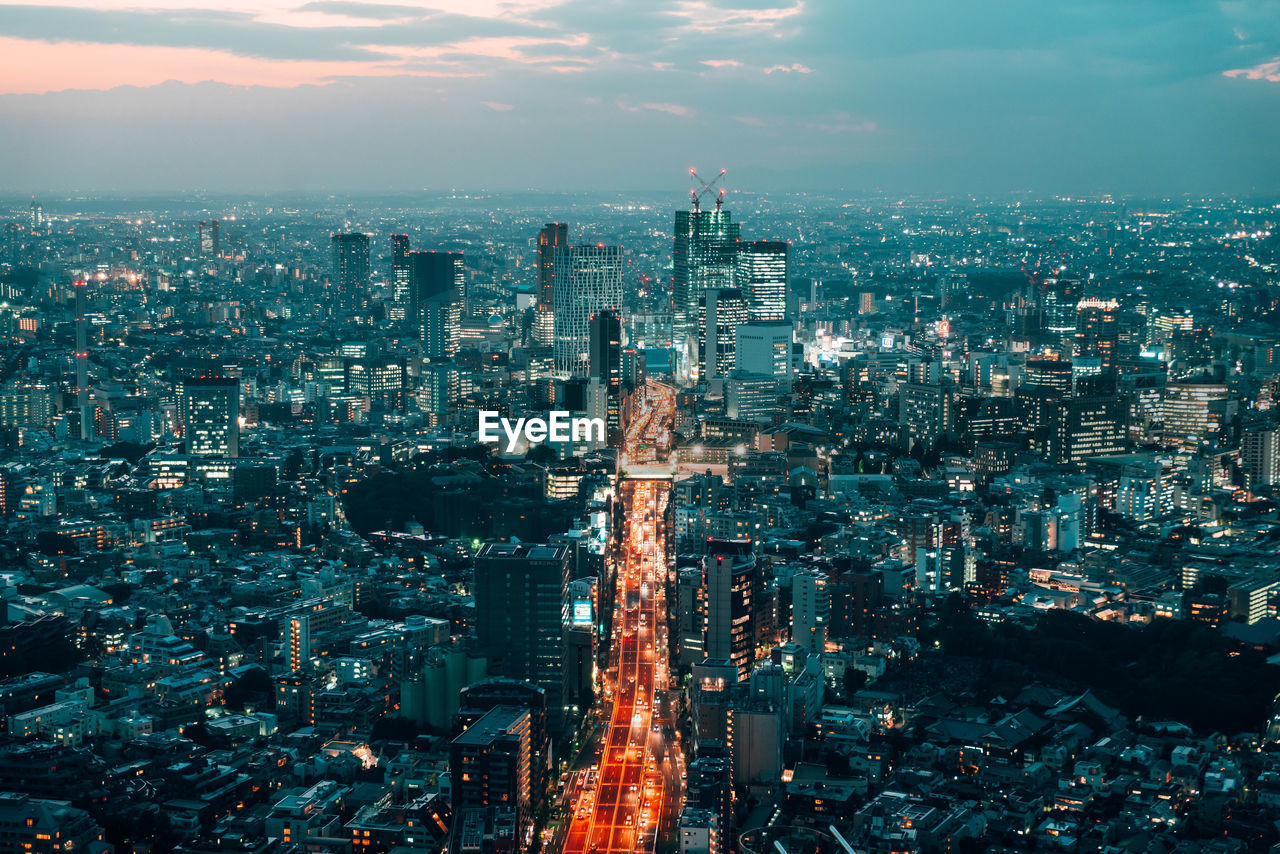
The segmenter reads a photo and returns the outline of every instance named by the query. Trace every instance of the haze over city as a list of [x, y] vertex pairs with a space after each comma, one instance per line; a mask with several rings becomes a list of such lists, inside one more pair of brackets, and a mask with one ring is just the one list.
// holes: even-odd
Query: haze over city
[[1265, 192], [1280, 185], [1274, 140], [1280, 137], [1280, 13], [1272, 0], [1021, 3], [841, 2], [834, 0], [718, 0], [366, 3], [350, 0], [260, 3], [153, 0], [127, 4], [89, 1], [0, 5], [0, 185], [16, 192], [286, 191], [400, 191], [408, 189], [680, 190], [687, 167], [732, 168], [734, 187], [763, 191], [839, 189], [899, 193], [1171, 194]]

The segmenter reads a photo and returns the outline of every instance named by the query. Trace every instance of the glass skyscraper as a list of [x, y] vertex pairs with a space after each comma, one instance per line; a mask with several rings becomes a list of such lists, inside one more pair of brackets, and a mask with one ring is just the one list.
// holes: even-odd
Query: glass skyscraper
[[459, 253], [419, 251], [408, 253], [410, 276], [409, 322], [416, 328], [423, 343], [424, 355], [433, 358], [450, 358], [457, 354], [465, 272], [463, 255]]
[[743, 291], [748, 303], [749, 319], [753, 321], [780, 321], [786, 319], [788, 282], [789, 244], [781, 241], [753, 241], [740, 244], [737, 260], [737, 286]]
[[622, 249], [616, 246], [588, 246], [559, 247], [554, 254], [554, 285], [553, 304], [555, 316], [554, 365], [556, 374], [562, 377], [590, 377], [591, 318], [600, 311], [620, 309], [622, 301]]
[[675, 212], [673, 263], [673, 337], [676, 348], [687, 348], [690, 340], [696, 340], [698, 331], [698, 310], [704, 292], [711, 288], [732, 288], [735, 284], [740, 226], [734, 222], [728, 210], [718, 207], [713, 210], [684, 210]]

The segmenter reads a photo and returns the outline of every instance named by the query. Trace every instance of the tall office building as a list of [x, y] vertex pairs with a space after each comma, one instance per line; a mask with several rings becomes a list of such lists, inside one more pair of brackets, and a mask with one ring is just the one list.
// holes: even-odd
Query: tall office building
[[736, 338], [738, 327], [748, 321], [748, 305], [741, 290], [734, 288], [712, 288], [703, 292], [699, 305], [698, 354], [699, 378], [704, 379], [723, 377], [735, 368]]
[[754, 374], [773, 376], [778, 382], [779, 389], [784, 393], [790, 393], [793, 383], [793, 365], [792, 358], [793, 328], [790, 322], [755, 321], [740, 325], [736, 328], [735, 369]]
[[1073, 366], [1069, 360], [1027, 359], [1021, 385], [1025, 387], [1033, 386], [1052, 389], [1062, 396], [1071, 395], [1073, 387]]
[[797, 571], [792, 578], [792, 607], [791, 636], [793, 641], [815, 654], [821, 654], [825, 649], [829, 628], [831, 608], [831, 595], [827, 574], [814, 570]]
[[1114, 371], [1117, 365], [1117, 355], [1119, 332], [1116, 320], [1118, 305], [1115, 300], [1083, 299], [1078, 304], [1077, 321], [1075, 335], [1074, 356], [1100, 359], [1102, 372]]
[[240, 397], [239, 380], [217, 377], [201, 377], [181, 380], [179, 391], [179, 417], [188, 453], [199, 456], [239, 457], [239, 411]]
[[[673, 263], [673, 335], [675, 346], [688, 353], [691, 341], [696, 341], [698, 310], [703, 293], [710, 288], [732, 288], [735, 284], [740, 226], [732, 220], [730, 212], [717, 206], [713, 211], [688, 210], [675, 212]], [[694, 350], [691, 356], [696, 363], [697, 355]]]
[[1205, 382], [1178, 382], [1166, 384], [1163, 406], [1162, 440], [1166, 443], [1180, 445], [1187, 449], [1196, 449], [1203, 443], [1217, 448], [1230, 445], [1229, 438], [1239, 403], [1232, 399], [1229, 388], [1225, 383]]
[[600, 381], [605, 394], [606, 425], [610, 444], [615, 446], [620, 439], [620, 415], [622, 384], [622, 371], [621, 322], [617, 311], [603, 310], [593, 315], [590, 321], [590, 333], [589, 378]]
[[338, 310], [343, 313], [362, 310], [365, 306], [369, 281], [370, 261], [370, 240], [366, 233], [334, 233], [331, 238], [333, 261], [333, 282]]
[[451, 358], [457, 354], [465, 273], [464, 260], [462, 253], [423, 251], [409, 252], [407, 258], [410, 270], [410, 285], [408, 311], [408, 323], [417, 331], [423, 343], [423, 354], [435, 359]]
[[568, 246], [567, 223], [548, 223], [538, 233], [537, 288], [537, 297], [534, 327], [534, 339], [539, 345], [548, 346], [553, 345], [555, 329], [554, 297], [555, 253], [560, 249]]
[[555, 251], [553, 269], [553, 301], [555, 320], [554, 367], [559, 377], [588, 377], [590, 372], [590, 346], [591, 318], [603, 310], [617, 311], [622, 305], [622, 251], [619, 246], [564, 246]]
[[1079, 304], [1082, 294], [1081, 283], [1077, 280], [1052, 278], [1046, 280], [1040, 299], [1041, 317], [1041, 328], [1046, 339], [1056, 347], [1071, 347], [1075, 336]]
[[219, 221], [215, 219], [211, 221], [200, 221], [199, 226], [199, 249], [201, 257], [214, 257], [218, 255], [220, 250], [220, 228]]
[[1250, 488], [1280, 484], [1280, 431], [1273, 425], [1267, 427], [1246, 429], [1241, 438], [1241, 466]]
[[707, 541], [703, 565], [703, 585], [705, 596], [704, 648], [707, 658], [728, 661], [736, 669], [739, 683], [749, 678], [754, 661], [756, 625], [755, 612], [758, 582], [756, 560], [752, 550], [752, 541], [748, 539], [711, 539]]
[[491, 673], [532, 683], [546, 691], [548, 711], [554, 732], [565, 721], [566, 691], [564, 632], [570, 554], [568, 546], [496, 542], [485, 544], [476, 555], [474, 594], [477, 636], [480, 649], [488, 659]]
[[407, 318], [410, 298], [411, 276], [411, 269], [409, 261], [410, 242], [407, 234], [392, 234], [390, 238], [391, 246], [391, 285], [392, 303], [389, 310], [389, 318], [394, 321], [403, 322]]
[[1128, 404], [1124, 398], [1117, 396], [1086, 397], [1072, 397], [1049, 402], [1045, 409], [1046, 431], [1043, 450], [1049, 460], [1057, 464], [1079, 465], [1085, 458], [1120, 453], [1126, 449], [1128, 429]]
[[739, 244], [735, 285], [743, 291], [749, 305], [749, 319], [753, 321], [782, 321], [786, 319], [789, 264], [789, 244], [781, 241], [752, 241]]

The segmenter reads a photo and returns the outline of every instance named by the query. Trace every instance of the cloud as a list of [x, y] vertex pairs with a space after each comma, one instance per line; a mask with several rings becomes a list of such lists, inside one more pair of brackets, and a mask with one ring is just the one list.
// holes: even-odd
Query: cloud
[[726, 59], [720, 60], [702, 60], [701, 64], [714, 68], [737, 67], [742, 67], [743, 63], [737, 60]]
[[834, 112], [808, 124], [810, 129], [827, 134], [863, 134], [874, 133], [879, 129], [876, 121], [864, 120], [856, 120], [846, 112]]
[[1224, 77], [1254, 80], [1265, 80], [1271, 82], [1280, 82], [1280, 56], [1275, 59], [1260, 63], [1248, 68], [1233, 69], [1222, 72]]
[[377, 20], [396, 20], [427, 16], [429, 10], [420, 7], [394, 4], [370, 3], [357, 2], [357, 0], [311, 0], [295, 10], [304, 13], [311, 12], [350, 18]]
[[776, 65], [764, 68], [763, 70], [765, 74], [771, 74], [775, 72], [809, 74], [814, 73], [812, 69], [798, 62], [790, 65]]
[[499, 102], [489, 101], [481, 101], [480, 103], [491, 110], [501, 112], [510, 111], [515, 109], [514, 105]]
[[766, 126], [766, 122], [761, 118], [757, 116], [734, 116], [733, 119], [737, 122], [744, 125], [752, 127], [762, 127]]
[[655, 111], [682, 117], [689, 118], [696, 115], [696, 111], [689, 107], [677, 104], [665, 103], [652, 103], [630, 104], [619, 100], [616, 106], [627, 112]]

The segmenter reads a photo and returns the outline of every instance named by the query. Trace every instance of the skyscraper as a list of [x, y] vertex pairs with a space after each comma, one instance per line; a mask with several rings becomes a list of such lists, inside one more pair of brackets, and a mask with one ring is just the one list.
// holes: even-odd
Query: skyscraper
[[1093, 397], [1073, 397], [1050, 402], [1046, 409], [1047, 431], [1044, 447], [1046, 458], [1057, 464], [1078, 464], [1087, 457], [1121, 453], [1125, 450], [1128, 430], [1128, 404], [1120, 396], [1097, 396]]
[[710, 288], [732, 288], [735, 282], [740, 226], [732, 221], [730, 212], [718, 206], [713, 210], [684, 210], [675, 212], [673, 263], [673, 344], [684, 353], [689, 352], [693, 361], [697, 362], [697, 353], [689, 351], [689, 341], [696, 341], [698, 309], [703, 292]]
[[391, 275], [392, 303], [389, 313], [390, 320], [403, 322], [407, 319], [410, 296], [411, 270], [409, 262], [410, 244], [408, 234], [392, 234], [390, 238], [391, 244]]
[[1244, 430], [1241, 439], [1241, 468], [1246, 476], [1248, 485], [1251, 489], [1280, 483], [1280, 433], [1274, 425], [1262, 427], [1254, 427]]
[[1116, 318], [1118, 304], [1113, 300], [1105, 300], [1090, 298], [1079, 301], [1078, 308], [1074, 352], [1074, 356], [1093, 357], [1100, 359], [1102, 371], [1107, 372], [1115, 370], [1117, 363], [1117, 353], [1119, 334]]
[[558, 249], [568, 246], [567, 223], [548, 223], [538, 233], [538, 277], [536, 310], [534, 326], [534, 340], [541, 345], [548, 346], [554, 342], [555, 323], [554, 300], [555, 254]]
[[736, 329], [735, 362], [736, 369], [750, 373], [772, 376], [777, 380], [779, 389], [787, 394], [791, 391], [793, 383], [792, 349], [793, 329], [790, 322], [777, 322], [757, 321], [739, 325]]
[[735, 368], [736, 336], [738, 327], [748, 321], [748, 305], [741, 290], [736, 288], [708, 288], [701, 296], [698, 319], [698, 375], [702, 380], [723, 377]]
[[1077, 323], [1078, 307], [1081, 296], [1081, 284], [1078, 280], [1068, 279], [1047, 279], [1040, 298], [1041, 316], [1041, 326], [1045, 337], [1053, 346], [1072, 347]]
[[408, 320], [423, 342], [424, 354], [432, 358], [452, 358], [457, 352], [465, 271], [462, 253], [416, 251], [407, 254], [410, 271], [410, 291], [408, 311]]
[[179, 390], [179, 414], [188, 453], [199, 456], [239, 457], [239, 380], [219, 377], [201, 377], [182, 380]]
[[333, 261], [333, 282], [339, 311], [344, 313], [363, 309], [367, 295], [370, 265], [370, 240], [366, 233], [334, 233], [331, 238]]
[[792, 618], [791, 635], [793, 641], [815, 654], [821, 654], [825, 649], [830, 620], [831, 598], [827, 574], [814, 570], [797, 571], [792, 579]]
[[553, 276], [555, 325], [554, 361], [556, 375], [562, 377], [588, 377], [590, 370], [590, 318], [600, 311], [620, 309], [622, 301], [622, 251], [619, 246], [564, 246], [555, 251]]
[[218, 255], [220, 250], [220, 228], [219, 221], [215, 219], [211, 221], [200, 221], [199, 226], [199, 249], [201, 257], [214, 257]]
[[476, 555], [474, 594], [476, 613], [476, 630], [479, 646], [488, 659], [491, 673], [532, 683], [546, 691], [548, 714], [555, 730], [564, 720], [564, 709], [567, 701], [563, 630], [565, 617], [570, 555], [568, 546], [495, 542], [485, 544]]
[[703, 585], [705, 592], [705, 614], [704, 649], [708, 658], [729, 661], [735, 668], [740, 682], [748, 679], [754, 660], [756, 623], [754, 612], [757, 589], [757, 566], [750, 539], [713, 539], [707, 540], [703, 566]]
[[621, 322], [617, 312], [610, 310], [602, 310], [593, 315], [590, 321], [590, 336], [589, 377], [602, 383], [606, 396], [606, 422], [610, 444], [614, 444], [619, 437], [622, 378]]
[[782, 321], [786, 318], [789, 266], [789, 243], [777, 241], [753, 241], [740, 244], [737, 261], [736, 284], [743, 292], [748, 303], [749, 319], [753, 321]]

